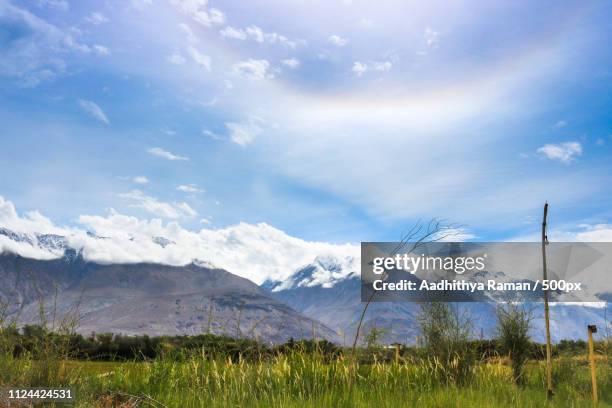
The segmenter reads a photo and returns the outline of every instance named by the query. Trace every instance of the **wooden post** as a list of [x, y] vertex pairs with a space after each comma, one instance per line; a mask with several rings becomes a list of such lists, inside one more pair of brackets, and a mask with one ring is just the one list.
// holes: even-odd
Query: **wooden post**
[[592, 389], [592, 394], [593, 402], [596, 403], [598, 402], [598, 398], [596, 378], [596, 369], [594, 356], [593, 333], [597, 333], [597, 329], [596, 325], [588, 325], [588, 349], [590, 364], [591, 371]]
[[399, 343], [395, 343], [395, 363], [398, 364], [399, 364], [400, 360], [400, 350], [401, 344]]
[[[544, 307], [545, 317], [546, 339], [546, 360], [547, 382], [547, 398], [549, 399], [553, 396], [552, 379], [552, 367], [551, 344], [548, 297], [548, 291], [544, 290]], [[548, 244], [547, 231], [547, 222], [548, 204], [546, 201], [544, 208], [542, 227], [542, 247], [543, 269], [543, 280], [547, 280], [546, 244]]]

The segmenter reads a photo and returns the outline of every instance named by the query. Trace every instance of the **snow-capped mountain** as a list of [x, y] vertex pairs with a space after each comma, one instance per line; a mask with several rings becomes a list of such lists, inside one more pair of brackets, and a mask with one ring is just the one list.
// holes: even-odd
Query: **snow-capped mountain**
[[23, 245], [32, 247], [32, 250], [36, 248], [51, 255], [59, 256], [63, 255], [68, 246], [66, 237], [60, 235], [54, 234], [26, 233], [14, 231], [0, 226], [0, 237], [4, 242], [11, 241], [18, 245]]
[[313, 262], [300, 268], [286, 280], [278, 281], [266, 280], [261, 286], [273, 292], [302, 287], [311, 287], [320, 286], [324, 288], [332, 288], [338, 283], [351, 278], [359, 277], [359, 270], [360, 266], [358, 258], [350, 256], [342, 258], [327, 254], [316, 257]]
[[338, 342], [339, 336], [324, 324], [307, 317], [271, 296], [256, 284], [222, 269], [211, 267], [202, 263], [177, 266], [144, 263], [122, 264], [101, 264], [85, 261], [81, 256], [42, 260], [26, 258], [13, 254], [0, 254], [0, 304], [9, 306], [7, 319], [17, 318], [17, 324], [40, 324], [41, 304], [48, 320], [56, 317], [61, 320], [66, 318], [78, 321], [76, 330], [84, 335], [94, 332], [110, 332], [126, 334], [174, 335], [210, 333], [253, 338], [272, 343], [283, 342], [290, 338], [311, 338], [314, 327], [318, 337]]
[[[266, 223], [249, 224], [243, 222], [223, 228], [203, 228], [196, 230], [184, 228], [175, 221], [166, 222], [160, 219], [144, 219], [122, 214], [110, 208], [106, 215], [80, 215], [71, 226], [57, 226], [52, 221], [36, 211], [19, 214], [13, 203], [0, 196], [0, 228], [6, 229], [5, 234], [0, 234], [0, 253], [8, 252], [34, 259], [56, 259], [63, 255], [62, 247], [69, 247], [81, 254], [88, 261], [106, 264], [129, 263], [152, 263], [176, 266], [184, 266], [195, 261], [208, 262], [259, 284], [268, 279], [275, 281], [285, 281], [295, 269], [312, 262], [315, 257], [321, 256], [322, 271], [327, 269], [324, 258], [329, 255], [343, 261], [348, 258], [359, 259], [360, 245], [308, 241], [294, 237]], [[39, 243], [38, 235], [54, 235], [56, 239], [42, 237]], [[329, 277], [333, 281], [338, 279], [332, 272]], [[327, 279], [321, 274], [320, 279]]]
[[[79, 318], [77, 330], [83, 333], [98, 331], [131, 334], [165, 335], [210, 333], [251, 337], [270, 342], [281, 342], [291, 338], [311, 338], [314, 326], [319, 337], [338, 342], [338, 335], [325, 325], [298, 312], [274, 298], [256, 284], [216, 266], [207, 260], [194, 260], [188, 264], [172, 265], [157, 263], [137, 262], [137, 258], [130, 262], [95, 262], [101, 251], [117, 248], [112, 238], [89, 232], [78, 237], [48, 233], [44, 234], [17, 232], [3, 226], [0, 230], [0, 305], [8, 305], [11, 316], [19, 316], [19, 324], [35, 324], [39, 322], [40, 304], [45, 305], [45, 310], [59, 315], [70, 314], [77, 306]], [[177, 243], [162, 236], [127, 237], [122, 242], [126, 245], [151, 245], [153, 249], [176, 250]], [[98, 251], [91, 258], [91, 250]]]
[[[343, 335], [351, 341], [364, 306], [361, 300], [361, 284], [358, 269], [351, 267], [344, 271], [340, 262], [319, 262], [316, 258], [312, 263], [297, 270], [284, 282], [265, 282], [262, 286], [270, 291], [271, 295], [311, 318], [319, 320]], [[416, 319], [420, 308], [417, 302], [374, 302], [369, 305], [365, 318], [362, 334], [374, 327], [385, 330], [385, 341], [390, 342], [415, 343], [419, 333]], [[559, 340], [565, 338], [583, 338], [586, 324], [596, 324], [605, 328], [606, 307], [610, 315], [610, 305], [602, 302], [591, 304], [574, 304], [552, 303], [551, 308], [551, 325], [553, 332], [553, 339]], [[496, 335], [496, 303], [498, 294], [486, 292], [484, 294], [489, 301], [478, 301], [457, 303], [459, 309], [469, 314], [475, 323], [474, 336], [492, 337]], [[543, 341], [543, 307], [537, 295], [527, 305], [533, 312], [534, 320], [533, 337], [538, 341]], [[477, 282], [486, 282], [489, 278], [501, 282], [517, 281], [500, 271], [493, 272], [483, 271], [474, 274], [472, 279]], [[322, 275], [335, 279], [320, 280], [321, 270], [325, 271]], [[322, 282], [333, 282], [332, 286]]]

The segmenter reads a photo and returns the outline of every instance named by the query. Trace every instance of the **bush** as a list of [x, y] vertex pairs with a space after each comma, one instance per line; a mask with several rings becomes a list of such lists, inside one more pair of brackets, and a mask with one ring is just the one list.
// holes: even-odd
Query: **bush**
[[469, 382], [473, 376], [477, 358], [474, 348], [468, 346], [472, 325], [468, 316], [459, 314], [458, 305], [454, 310], [448, 303], [433, 302], [421, 304], [421, 310], [417, 320], [419, 324], [424, 344], [425, 359], [429, 368], [441, 382], [460, 384]]
[[532, 318], [531, 312], [523, 306], [513, 304], [509, 304], [504, 306], [498, 306], [497, 310], [498, 328], [498, 334], [501, 351], [509, 355], [512, 363], [513, 379], [518, 386], [524, 384], [524, 366], [530, 355], [531, 351], [531, 343], [529, 334]]

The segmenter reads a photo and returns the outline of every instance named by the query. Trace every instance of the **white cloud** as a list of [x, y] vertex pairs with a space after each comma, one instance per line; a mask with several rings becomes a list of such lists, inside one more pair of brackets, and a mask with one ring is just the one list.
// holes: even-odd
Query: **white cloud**
[[285, 59], [281, 61], [283, 65], [288, 67], [292, 69], [299, 67], [300, 63], [300, 61], [299, 60], [295, 58], [290, 58], [292, 59]]
[[197, 43], [198, 39], [194, 32], [189, 25], [188, 25], [184, 23], [180, 23], [179, 26], [180, 28], [185, 34], [187, 41], [191, 43]]
[[[17, 7], [7, 1], [0, 3], [0, 26], [10, 25], [12, 35], [3, 40], [0, 62], [0, 74], [15, 79], [19, 85], [26, 87], [34, 87], [43, 82], [51, 80], [67, 72], [69, 57], [74, 54], [91, 52], [91, 48], [74, 37], [80, 35], [80, 31], [72, 29], [64, 29], [49, 23], [33, 14], [24, 8]], [[48, 4], [59, 4], [63, 2], [48, 2]]]
[[564, 120], [559, 120], [552, 126], [555, 128], [563, 128], [567, 126], [567, 122]]
[[378, 72], [386, 72], [390, 71], [392, 67], [392, 63], [389, 61], [371, 61], [366, 63], [356, 61], [353, 65], [352, 70], [357, 76], [361, 76], [366, 73], [371, 71]]
[[211, 58], [208, 56], [199, 52], [196, 48], [195, 48], [191, 46], [186, 49], [194, 62], [203, 67], [208, 71], [212, 70], [211, 69]]
[[220, 31], [221, 36], [225, 38], [235, 39], [240, 40], [246, 40], [247, 38], [247, 34], [245, 30], [239, 29], [229, 26], [226, 27]]
[[270, 65], [268, 61], [264, 59], [248, 59], [248, 60], [235, 63], [232, 67], [232, 71], [237, 74], [244, 77], [258, 80], [269, 79], [273, 78], [273, 74], [269, 73], [269, 69]]
[[465, 228], [461, 227], [451, 227], [447, 228], [443, 228], [438, 234], [433, 237], [441, 242], [464, 242], [472, 240], [476, 238], [476, 236]]
[[120, 197], [131, 202], [130, 207], [141, 209], [162, 218], [178, 219], [184, 217], [192, 217], [198, 214], [186, 202], [172, 203], [162, 202], [154, 197], [147, 195], [139, 190], [132, 190], [130, 192], [119, 194]]
[[612, 224], [597, 224], [595, 225], [584, 225], [583, 230], [578, 232], [574, 233], [574, 240], [581, 242], [612, 242]]
[[167, 61], [172, 64], [179, 65], [185, 64], [186, 60], [181, 54], [175, 53], [171, 55], [170, 54], [167, 58]]
[[566, 142], [559, 144], [547, 144], [537, 149], [537, 153], [543, 157], [547, 158], [551, 160], [556, 160], [562, 162], [560, 163], [569, 164], [576, 160], [576, 156], [580, 156], [582, 153], [582, 145], [578, 142]]
[[179, 203], [175, 203], [176, 208], [184, 214], [185, 216], [190, 217], [194, 217], [199, 214], [190, 206], [186, 203], [185, 202], [181, 202]]
[[204, 190], [199, 188], [194, 184], [183, 184], [185, 185], [180, 185], [176, 187], [177, 190], [188, 193], [202, 193], [206, 191]]
[[[557, 228], [549, 231], [548, 237], [551, 242], [612, 242], [612, 224], [603, 223], [601, 224], [584, 224], [579, 226], [579, 228], [570, 230]], [[535, 234], [522, 235], [516, 236], [509, 240], [512, 242], [538, 242], [542, 239], [540, 233], [533, 233]]]
[[109, 20], [103, 13], [99, 12], [92, 12], [84, 19], [88, 22], [95, 25], [99, 25], [105, 23], [107, 23]]
[[57, 9], [63, 11], [67, 11], [70, 9], [69, 2], [65, 0], [38, 0], [37, 2], [39, 6], [43, 6]]
[[358, 75], [359, 76], [361, 76], [368, 71], [368, 66], [364, 63], [358, 62], [354, 62], [352, 69], [352, 71]]
[[159, 147], [155, 147], [147, 150], [148, 153], [155, 156], [161, 157], [168, 160], [175, 161], [186, 161], [190, 159], [187, 157], [182, 156], [174, 154]]
[[[175, 221], [165, 223], [160, 219], [142, 219], [121, 214], [111, 209], [107, 215], [82, 215], [77, 219], [82, 228], [56, 228], [50, 220], [37, 213], [28, 213], [24, 218], [18, 215], [12, 203], [0, 198], [0, 226], [32, 236], [40, 232], [54, 233], [66, 236], [70, 246], [79, 250], [87, 261], [102, 263], [131, 263], [148, 262], [180, 266], [196, 261], [207, 262], [260, 284], [267, 279], [285, 280], [299, 268], [314, 261], [318, 256], [320, 260], [336, 258], [344, 265], [353, 265], [344, 274], [358, 272], [360, 249], [356, 244], [333, 244], [322, 242], [305, 241], [288, 235], [282, 231], [264, 223], [254, 225], [243, 223], [221, 229], [202, 229], [198, 231], [191, 231], [182, 227]], [[174, 216], [177, 212], [182, 216], [190, 212], [184, 203], [174, 204], [162, 203], [139, 192], [129, 192], [123, 197], [137, 205], [143, 202], [154, 213], [159, 212]], [[38, 259], [58, 258], [62, 254], [50, 252], [27, 243], [19, 245], [0, 234], [0, 252], [7, 251]], [[155, 243], [154, 238], [162, 237], [176, 243], [163, 247]]]
[[37, 211], [31, 211], [26, 213], [23, 217], [19, 216], [13, 203], [0, 196], [0, 227], [5, 227], [15, 232], [24, 233], [29, 233], [33, 232], [49, 234], [63, 234], [67, 232], [64, 228], [56, 227], [51, 220], [45, 217]]
[[261, 43], [279, 44], [288, 48], [295, 49], [300, 44], [305, 42], [298, 40], [292, 40], [281, 34], [274, 32], [266, 32], [258, 26], [252, 25], [243, 29], [230, 26], [226, 27], [219, 32], [222, 37], [237, 40], [245, 40], [249, 39]]
[[339, 47], [343, 47], [348, 44], [349, 41], [348, 38], [344, 38], [334, 34], [328, 37], [328, 42], [334, 45]]
[[89, 115], [95, 119], [105, 124], [109, 124], [110, 123], [106, 115], [99, 105], [92, 101], [80, 99], [79, 102], [79, 106]]
[[216, 133], [206, 129], [203, 129], [202, 132], [203, 135], [215, 140], [221, 140], [222, 138], [221, 136]]
[[205, 26], [209, 27], [215, 25], [223, 24], [225, 21], [225, 15], [221, 10], [209, 7], [208, 0], [170, 0], [170, 3], [176, 7], [182, 12], [191, 17], [195, 21]]
[[258, 135], [262, 133], [263, 129], [254, 121], [252, 120], [247, 123], [226, 123], [226, 126], [229, 132], [229, 136], [231, 141], [243, 147], [253, 142]]
[[428, 27], [429, 28], [426, 28], [424, 32], [424, 36], [425, 42], [428, 47], [434, 47], [438, 45], [439, 41], [440, 33]]
[[100, 45], [97, 44], [92, 47], [95, 51], [97, 53], [100, 55], [105, 55], [103, 56], [110, 55], [110, 51], [108, 47], [101, 45]]
[[150, 182], [148, 178], [145, 176], [137, 176], [133, 178], [132, 181], [137, 184], [147, 184]]

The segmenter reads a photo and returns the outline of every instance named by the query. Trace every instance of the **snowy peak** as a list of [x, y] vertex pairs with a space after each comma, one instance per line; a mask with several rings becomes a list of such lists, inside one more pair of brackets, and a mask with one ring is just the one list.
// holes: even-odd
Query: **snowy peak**
[[318, 256], [309, 264], [299, 268], [287, 279], [283, 281], [274, 281], [268, 280], [262, 284], [264, 288], [275, 292], [300, 287], [310, 287], [319, 286], [323, 288], [329, 288], [346, 279], [359, 275], [359, 259], [351, 256], [341, 257], [327, 254]]
[[152, 238], [152, 241], [157, 244], [163, 248], [165, 248], [169, 245], [173, 245], [176, 244], [175, 242], [166, 238], [158, 236], [156, 236]]
[[40, 234], [38, 233], [32, 234], [14, 231], [0, 226], [0, 244], [4, 242], [4, 245], [0, 245], [0, 253], [3, 247], [7, 247], [9, 251], [13, 248], [22, 247], [30, 248], [34, 250], [38, 249], [45, 253], [50, 257], [62, 256], [68, 248], [68, 245], [66, 237], [55, 234]]
[[0, 236], [5, 237], [10, 240], [19, 243], [26, 243], [34, 246], [34, 240], [27, 234], [15, 232], [6, 228], [0, 227]]
[[41, 234], [37, 235], [38, 241], [38, 246], [46, 249], [50, 251], [64, 252], [68, 247], [67, 239], [63, 236], [54, 234]]

